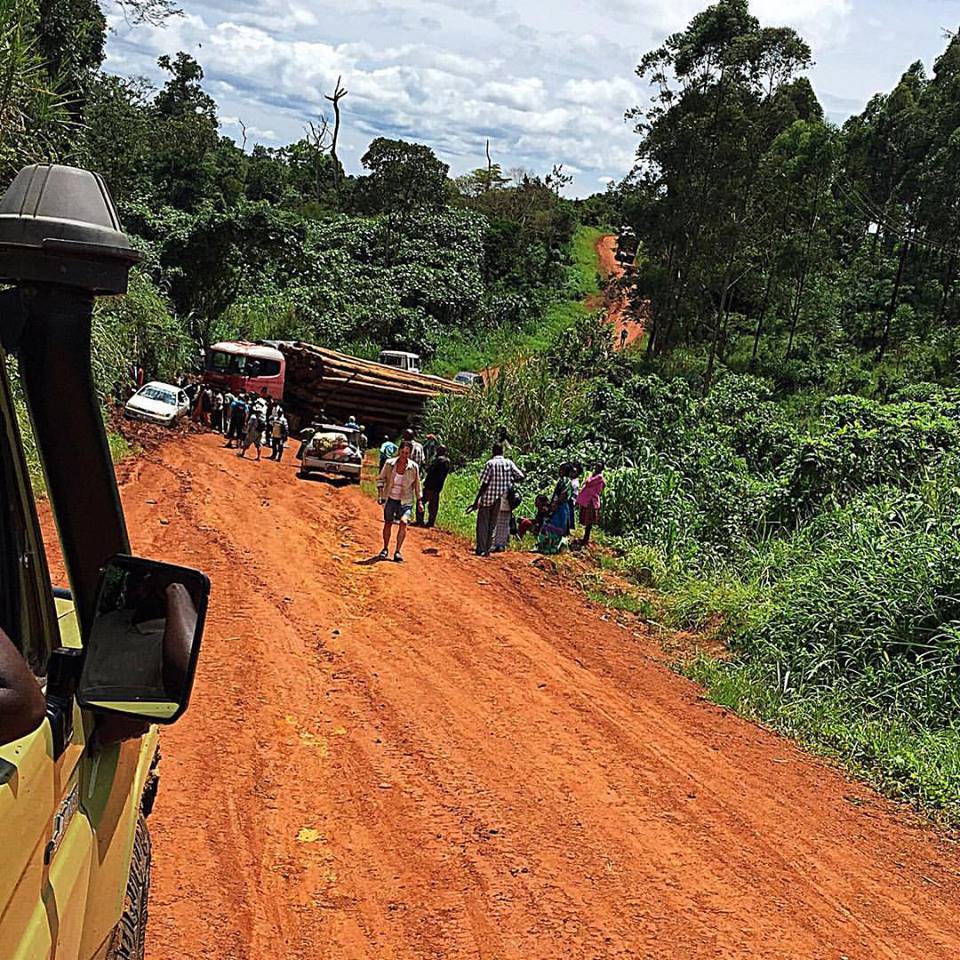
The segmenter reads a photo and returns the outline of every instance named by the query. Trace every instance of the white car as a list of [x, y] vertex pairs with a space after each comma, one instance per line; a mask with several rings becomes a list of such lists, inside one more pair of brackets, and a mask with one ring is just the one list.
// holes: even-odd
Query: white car
[[363, 443], [360, 428], [355, 425], [338, 425], [324, 424], [311, 437], [304, 449], [299, 472], [299, 476], [306, 478], [314, 471], [348, 477], [357, 483], [361, 480]]
[[175, 386], [160, 382], [150, 382], [141, 387], [126, 403], [124, 411], [126, 417], [169, 426], [174, 424], [178, 418], [188, 413], [190, 409], [190, 401], [185, 391]]
[[458, 383], [470, 387], [476, 386], [483, 387], [484, 381], [482, 375], [473, 372], [465, 371], [460, 371], [454, 376], [453, 380]]

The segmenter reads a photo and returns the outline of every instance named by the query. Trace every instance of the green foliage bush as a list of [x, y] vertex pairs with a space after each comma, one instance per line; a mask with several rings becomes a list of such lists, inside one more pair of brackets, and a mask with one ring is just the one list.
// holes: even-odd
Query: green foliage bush
[[130, 370], [132, 364], [140, 363], [152, 378], [173, 382], [196, 362], [198, 349], [179, 318], [172, 313], [166, 300], [148, 277], [138, 270], [131, 272], [129, 290], [126, 296], [99, 301], [95, 310], [93, 326], [93, 362], [97, 385], [103, 398], [124, 396], [131, 385]]

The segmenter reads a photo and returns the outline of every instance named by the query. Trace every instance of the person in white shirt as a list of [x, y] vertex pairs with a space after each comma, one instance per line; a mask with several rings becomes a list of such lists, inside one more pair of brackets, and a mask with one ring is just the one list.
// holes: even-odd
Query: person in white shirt
[[505, 515], [505, 533], [502, 539], [504, 548], [509, 538], [509, 524], [511, 508], [509, 504], [509, 489], [524, 479], [524, 475], [512, 460], [504, 456], [504, 447], [500, 441], [493, 445], [491, 459], [486, 462], [480, 476], [480, 484], [476, 498], [469, 510], [477, 512], [476, 533], [476, 555], [483, 557], [489, 556], [494, 544], [495, 532], [502, 511]]
[[377, 483], [380, 501], [384, 506], [383, 547], [379, 559], [387, 559], [389, 555], [390, 541], [393, 524], [397, 524], [398, 528], [394, 558], [395, 562], [402, 562], [402, 548], [415, 503], [422, 511], [422, 494], [419, 468], [412, 458], [413, 444], [406, 439], [401, 442], [397, 457], [388, 459], [381, 470]]

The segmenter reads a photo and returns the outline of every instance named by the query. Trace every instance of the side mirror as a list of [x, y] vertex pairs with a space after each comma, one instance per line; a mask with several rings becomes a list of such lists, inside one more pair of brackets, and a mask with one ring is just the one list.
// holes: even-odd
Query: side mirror
[[196, 570], [119, 554], [102, 568], [94, 621], [85, 643], [85, 658], [76, 699], [83, 708], [124, 715], [156, 723], [174, 723], [187, 708], [200, 647], [210, 586], [208, 577]]

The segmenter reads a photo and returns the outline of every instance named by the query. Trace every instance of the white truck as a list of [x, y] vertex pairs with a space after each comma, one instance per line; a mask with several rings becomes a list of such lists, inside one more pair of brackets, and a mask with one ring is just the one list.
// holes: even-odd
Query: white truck
[[300, 478], [308, 478], [313, 471], [348, 477], [356, 483], [360, 483], [363, 457], [363, 439], [360, 427], [354, 424], [343, 425], [323, 424], [309, 437], [303, 450], [299, 472]]
[[419, 355], [411, 352], [388, 350], [384, 350], [379, 353], [378, 362], [384, 365], [411, 373], [420, 373], [421, 369], [420, 365], [421, 359]]

